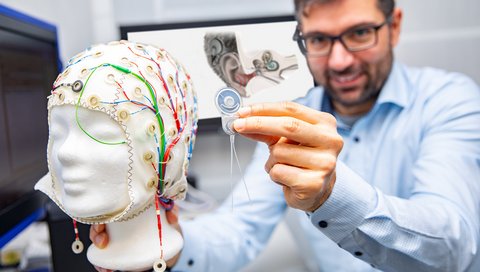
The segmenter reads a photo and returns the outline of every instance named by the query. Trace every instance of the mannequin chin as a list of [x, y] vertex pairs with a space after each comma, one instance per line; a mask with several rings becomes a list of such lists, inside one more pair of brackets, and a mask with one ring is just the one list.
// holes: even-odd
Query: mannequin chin
[[[195, 139], [198, 119], [196, 97], [190, 77], [178, 62], [164, 50], [148, 45], [124, 41], [119, 41], [90, 47], [70, 60], [65, 70], [58, 76], [48, 100], [49, 140], [47, 149], [49, 173], [36, 184], [35, 188], [45, 193], [65, 212], [76, 221], [88, 224], [105, 224], [109, 235], [109, 243], [103, 250], [91, 245], [87, 253], [88, 260], [96, 266], [113, 270], [140, 271], [153, 268], [157, 271], [163, 271], [167, 266], [158, 267], [156, 263], [163, 263], [178, 254], [183, 246], [183, 236], [166, 221], [165, 210], [171, 208], [174, 200], [184, 199], [187, 187], [186, 174]], [[77, 237], [72, 246], [74, 253], [80, 253], [83, 247]]]

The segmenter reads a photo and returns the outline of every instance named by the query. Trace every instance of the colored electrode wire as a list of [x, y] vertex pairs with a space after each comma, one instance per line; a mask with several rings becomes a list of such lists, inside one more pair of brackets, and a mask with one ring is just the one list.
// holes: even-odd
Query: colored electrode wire
[[71, 58], [68, 62], [69, 63], [65, 69], [65, 70], [69, 68], [69, 67], [74, 65], [80, 62], [85, 59], [94, 56], [92, 55], [88, 55], [84, 56], [79, 59], [73, 63], [70, 62], [75, 58]]
[[160, 213], [159, 204], [159, 197], [156, 193], [154, 196], [155, 200], [155, 204], [157, 221], [157, 227], [159, 234], [160, 252], [160, 258], [163, 259], [163, 243], [162, 230], [162, 226]]
[[[191, 141], [189, 147], [188, 158], [188, 160], [189, 162], [192, 156], [193, 148], [193, 141]], [[192, 129], [191, 136], [192, 138], [195, 134], [196, 135], [198, 127], [197, 124], [198, 123], [196, 120], [195, 122]], [[194, 100], [194, 104], [193, 108], [196, 113], [197, 111], [197, 100], [195, 96], [193, 99]]]
[[[159, 179], [160, 179], [158, 187], [158, 192], [160, 196], [163, 192], [164, 186], [164, 175], [161, 173], [165, 173], [166, 169], [166, 163], [168, 159], [171, 150], [179, 140], [182, 133], [183, 133], [184, 127], [181, 127], [180, 122], [178, 116], [177, 110], [176, 110], [171, 97], [169, 89], [163, 77], [159, 73], [155, 73], [162, 83], [163, 86], [166, 91], [170, 101], [172, 111], [178, 132], [177, 136], [172, 142], [167, 149], [165, 153], [161, 152], [163, 160], [163, 166], [159, 164]], [[151, 58], [146, 57], [135, 53], [130, 47], [128, 47], [131, 52], [140, 57], [144, 58], [153, 62], [157, 67], [161, 74], [161, 69], [160, 65]], [[182, 99], [185, 117], [183, 122], [186, 126], [187, 114], [184, 93], [180, 92]], [[174, 85], [172, 86], [177, 93], [176, 87], [179, 86], [178, 81], [178, 70], [176, 73], [176, 86]], [[136, 66], [138, 67], [138, 64], [131, 62]], [[168, 58], [171, 63], [175, 66], [169, 58]], [[162, 137], [164, 137], [164, 133], [162, 133]], [[154, 100], [156, 105], [156, 98], [155, 100]], [[148, 81], [145, 82], [149, 83]]]
[[109, 145], [118, 145], [127, 143], [125, 141], [109, 143], [110, 142], [105, 142], [96, 138], [86, 131], [80, 123], [78, 116], [78, 108], [85, 89], [91, 77], [98, 68], [105, 65], [106, 64], [102, 64], [96, 67], [95, 67], [86, 80], [84, 85], [82, 87], [79, 97], [75, 106], [75, 116], [76, 122], [80, 129], [89, 137], [99, 143]]
[[[162, 83], [163, 86], [166, 91], [167, 89], [167, 95], [169, 99], [171, 107], [172, 113], [173, 113], [176, 124], [178, 131], [180, 128], [180, 124], [178, 120], [177, 112], [174, 108], [173, 100], [172, 99], [167, 85], [165, 82], [164, 77], [160, 75], [162, 71], [161, 66], [151, 57], [148, 58], [144, 56], [138, 54], [134, 52], [131, 48], [132, 47], [128, 47], [128, 48], [133, 54], [137, 56], [148, 60], [154, 63], [157, 67], [160, 72], [160, 74], [159, 73], [155, 73]], [[176, 66], [168, 57], [168, 59], [172, 65], [176, 67]], [[182, 93], [182, 99], [184, 102], [184, 97]], [[149, 54], [144, 50], [142, 50], [143, 52]], [[137, 67], [139, 66], [135, 63], [132, 64], [136, 65]], [[177, 74], [178, 76], [178, 72], [177, 70]], [[178, 86], [178, 82], [177, 80], [177, 84]]]
[[[180, 125], [179, 124], [177, 113], [175, 109], [173, 108], [175, 107], [173, 103], [173, 101], [171, 97], [170, 92], [167, 92], [167, 95], [169, 99], [171, 105], [171, 109], [174, 115], [174, 119], [176, 120], [176, 124], [177, 128], [178, 129]], [[164, 88], [164, 89], [168, 90], [167, 84], [166, 84], [164, 79], [161, 75], [157, 73], [157, 76], [161, 81]]]
[[[153, 100], [153, 108], [137, 101], [131, 100], [125, 92], [123, 91], [124, 96], [128, 99], [126, 100], [137, 105], [147, 107], [154, 113], [156, 118], [159, 125], [160, 133], [161, 137], [160, 142], [160, 147], [159, 158], [165, 158], [165, 148], [166, 142], [164, 130], [164, 126], [163, 121], [159, 112], [156, 96], [154, 91], [150, 83], [141, 76], [135, 73], [128, 69], [114, 64], [104, 63], [94, 68], [88, 77], [83, 86], [76, 104], [76, 120], [77, 124], [82, 131], [88, 136], [92, 139], [100, 143], [108, 145], [114, 145], [125, 144], [125, 141], [119, 142], [115, 142], [111, 143], [100, 140], [96, 138], [86, 131], [81, 124], [78, 117], [78, 108], [85, 89], [92, 75], [96, 72], [99, 67], [104, 67], [108, 66], [112, 67], [121, 72], [132, 75], [146, 85], [149, 91], [152, 98], [151, 103]], [[165, 169], [164, 167], [160, 167], [160, 160], [159, 163], [159, 168], [158, 166], [160, 180], [159, 184], [160, 192], [161, 194], [163, 191], [163, 180]], [[116, 83], [119, 87], [123, 89], [117, 81]], [[166, 90], [168, 94], [168, 89], [166, 89]], [[174, 112], [176, 111], [172, 109]], [[175, 143], [179, 141], [177, 140]]]
[[77, 240], [75, 241], [80, 240], [79, 235], [77, 224], [77, 221], [75, 220], [73, 220], [74, 229], [75, 235], [75, 240]]
[[[85, 89], [87, 86], [90, 79], [99, 67], [107, 67], [109, 66], [123, 73], [132, 75], [143, 83], [148, 89], [152, 98], [151, 100], [146, 97], [148, 101], [152, 104], [153, 108], [140, 102], [131, 99], [125, 92], [119, 82], [115, 82], [122, 91], [127, 100], [114, 102], [102, 102], [105, 103], [113, 103], [117, 104], [121, 103], [128, 102], [150, 109], [154, 113], [159, 125], [160, 133], [161, 136], [159, 146], [160, 146], [158, 174], [160, 180], [159, 185], [159, 193], [163, 193], [164, 186], [163, 181], [166, 168], [165, 162], [168, 158], [170, 151], [179, 140], [180, 136], [183, 132], [184, 128], [180, 123], [180, 119], [174, 105], [167, 85], [163, 77], [158, 73], [156, 73], [157, 77], [161, 80], [170, 101], [172, 113], [174, 114], [178, 135], [166, 149], [165, 129], [163, 121], [159, 111], [156, 96], [156, 92], [150, 83], [144, 77], [133, 72], [127, 68], [119, 66], [114, 64], [104, 63], [92, 69], [83, 86], [76, 104], [76, 122], [80, 129], [88, 136], [92, 139], [100, 143], [108, 145], [114, 145], [125, 144], [125, 141], [117, 142], [106, 142], [96, 138], [85, 130], [81, 124], [78, 115], [78, 108]], [[183, 105], [183, 121], [184, 125], [188, 117], [185, 101], [185, 95], [179, 87], [182, 100], [180, 103]], [[178, 77], [178, 71], [175, 76], [175, 84], [172, 84], [175, 91], [178, 92], [175, 86], [179, 86]], [[150, 60], [156, 64], [160, 68], [158, 64], [150, 58]], [[54, 90], [61, 86], [54, 86]], [[161, 157], [164, 161], [159, 161]], [[192, 135], [196, 132], [192, 131]], [[192, 153], [190, 149], [188, 153]], [[162, 168], [161, 164], [164, 164]]]
[[[118, 105], [124, 103], [128, 103], [126, 102], [130, 103], [132, 101], [127, 100], [124, 100], [120, 101], [112, 102], [100, 101], [101, 104], [107, 104]], [[145, 105], [146, 106], [144, 106], [140, 109], [134, 112], [133, 112], [129, 114], [133, 115], [137, 113], [141, 112], [147, 109], [151, 110], [151, 107], [149, 107]]]
[[136, 105], [141, 106], [147, 107], [149, 109], [155, 114], [156, 114], [156, 112], [154, 108], [151, 108], [154, 106], [149, 106], [145, 104], [138, 101], [133, 100], [127, 95], [123, 89], [123, 87], [117, 82], [115, 82], [119, 87], [122, 91], [122, 93], [127, 99], [127, 101]]
[[82, 242], [81, 241], [79, 237], [79, 233], [78, 231], [77, 224], [76, 220], [73, 220], [74, 229], [75, 235], [75, 239], [73, 243], [72, 244], [72, 250], [75, 254], [79, 254], [83, 251], [84, 247]]

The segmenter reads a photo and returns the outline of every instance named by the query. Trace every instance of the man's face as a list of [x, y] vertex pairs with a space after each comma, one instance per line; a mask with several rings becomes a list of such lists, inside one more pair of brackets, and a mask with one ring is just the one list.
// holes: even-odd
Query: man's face
[[[323, 85], [332, 98], [334, 106], [347, 108], [360, 107], [364, 105], [372, 105], [376, 98], [391, 69], [393, 58], [392, 49], [398, 38], [398, 28], [386, 25], [379, 29], [377, 43], [374, 47], [359, 52], [350, 52], [337, 40], [333, 45], [329, 55], [320, 57], [307, 57], [308, 66], [314, 78], [318, 84]], [[308, 10], [307, 16], [301, 16], [301, 30], [304, 36], [310, 33], [321, 33], [333, 36], [340, 35], [346, 30], [365, 25], [379, 25], [387, 19], [377, 5], [377, 0], [339, 0], [325, 3], [312, 5]]]

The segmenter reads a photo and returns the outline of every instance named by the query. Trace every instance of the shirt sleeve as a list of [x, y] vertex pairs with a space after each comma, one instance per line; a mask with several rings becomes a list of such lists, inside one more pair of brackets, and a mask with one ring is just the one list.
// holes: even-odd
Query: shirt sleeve
[[[341, 162], [337, 164], [337, 180], [331, 195], [323, 205], [310, 215], [311, 222], [322, 232], [344, 249], [376, 268], [387, 271], [463, 271], [467, 269], [476, 253], [479, 239], [480, 189], [480, 102], [478, 88], [471, 83], [459, 84], [452, 96], [437, 96], [427, 101], [422, 119], [423, 129], [418, 151], [418, 157], [412, 169], [404, 169], [412, 172], [415, 181], [409, 198], [401, 198], [385, 194], [368, 183]], [[463, 92], [460, 99], [457, 92]]]
[[236, 271], [257, 256], [267, 243], [275, 227], [282, 218], [286, 209], [286, 204], [280, 187], [271, 182], [263, 167], [269, 153], [267, 147], [260, 143], [256, 150], [252, 162], [245, 173], [245, 179], [250, 196], [250, 201], [241, 180], [236, 186], [233, 192], [233, 198], [229, 196], [218, 210], [213, 213], [197, 217], [193, 220], [181, 222], [181, 226], [184, 238], [184, 247], [177, 263], [171, 271], [199, 271], [203, 272], [210, 271]]

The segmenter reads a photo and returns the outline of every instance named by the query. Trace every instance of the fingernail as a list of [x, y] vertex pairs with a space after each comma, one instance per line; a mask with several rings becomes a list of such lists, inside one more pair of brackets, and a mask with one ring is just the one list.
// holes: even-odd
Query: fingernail
[[103, 246], [104, 242], [105, 239], [103, 234], [99, 234], [101, 235], [97, 235], [95, 238], [95, 245], [98, 247], [102, 248], [104, 245]]
[[245, 120], [243, 119], [236, 119], [233, 124], [234, 129], [239, 132], [245, 127]]
[[251, 111], [250, 107], [243, 107], [239, 109], [237, 113], [241, 116], [243, 117], [246, 116], [250, 115]]

